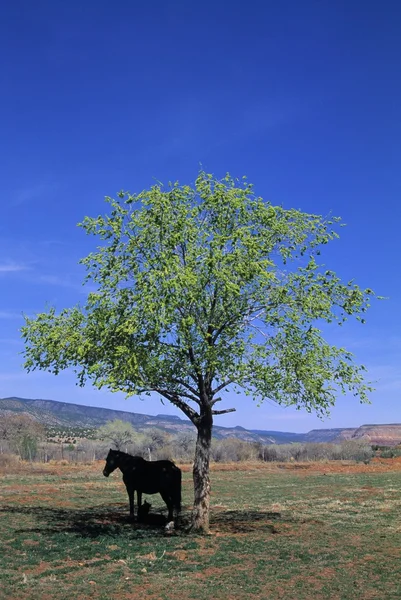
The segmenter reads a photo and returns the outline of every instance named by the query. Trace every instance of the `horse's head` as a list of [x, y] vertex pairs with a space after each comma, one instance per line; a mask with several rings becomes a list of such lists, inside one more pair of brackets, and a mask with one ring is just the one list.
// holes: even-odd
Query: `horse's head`
[[103, 470], [103, 474], [106, 478], [107, 477], [119, 466], [120, 460], [120, 452], [112, 449], [110, 449], [108, 454], [106, 458], [106, 462], [105, 466]]

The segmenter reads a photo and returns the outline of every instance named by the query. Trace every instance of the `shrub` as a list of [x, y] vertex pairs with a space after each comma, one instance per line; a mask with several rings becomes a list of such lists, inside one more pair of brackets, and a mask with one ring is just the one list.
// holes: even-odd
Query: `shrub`
[[381, 457], [384, 458], [393, 458], [400, 457], [401, 455], [401, 448], [393, 447], [391, 448], [387, 448], [381, 452]]
[[20, 460], [18, 456], [14, 454], [8, 453], [4, 454], [0, 454], [0, 470], [5, 470], [10, 468], [15, 467], [19, 464]]
[[369, 461], [372, 457], [374, 453], [371, 447], [362, 440], [345, 441], [341, 444], [315, 443], [272, 445], [265, 446], [259, 450], [258, 455], [259, 459], [265, 461], [270, 461], [287, 462], [291, 460], [299, 462], [308, 461], [343, 460]]

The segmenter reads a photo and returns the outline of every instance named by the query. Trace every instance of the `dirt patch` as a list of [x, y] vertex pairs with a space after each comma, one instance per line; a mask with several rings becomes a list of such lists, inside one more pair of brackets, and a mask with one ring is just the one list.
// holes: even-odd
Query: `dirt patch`
[[278, 469], [283, 468], [287, 470], [302, 473], [303, 470], [305, 475], [312, 473], [320, 474], [343, 473], [343, 474], [362, 473], [388, 472], [401, 471], [401, 462], [400, 458], [386, 459], [375, 458], [371, 462], [367, 464], [350, 461], [331, 461], [326, 463], [316, 462], [294, 464], [296, 463], [287, 463], [278, 465]]
[[[240, 471], [244, 472], [267, 471], [273, 472], [283, 470], [301, 472], [332, 473], [359, 473], [397, 471], [401, 471], [401, 457], [387, 458], [375, 457], [367, 464], [351, 461], [301, 462], [290, 462], [286, 463], [254, 461], [250, 462], [211, 463], [210, 468], [211, 472], [227, 472]], [[105, 465], [103, 460], [84, 465], [64, 464], [34, 464], [21, 462], [8, 471], [0, 470], [0, 478], [20, 474], [39, 476], [43, 475], [65, 477], [75, 473], [100, 473]], [[192, 464], [177, 464], [184, 473], [192, 472]], [[89, 488], [97, 488], [101, 486], [100, 482], [88, 482], [84, 484]], [[58, 489], [48, 484], [42, 484], [49, 492]], [[26, 486], [9, 486], [15, 489]], [[191, 482], [183, 481], [184, 485], [190, 485]]]
[[[336, 473], [361, 473], [401, 471], [401, 457], [397, 457], [388, 459], [380, 458], [374, 458], [367, 464], [354, 461], [338, 461], [316, 462], [287, 462], [283, 463], [275, 462], [247, 462], [225, 463], [211, 463], [211, 472], [224, 472], [243, 471], [253, 472], [257, 471], [266, 472], [276, 472], [283, 470], [307, 475], [311, 473], [323, 474]], [[189, 466], [180, 465], [180, 467], [185, 473], [192, 470]]]
[[23, 542], [24, 546], [38, 546], [39, 544], [39, 542], [34, 540], [28, 539]]

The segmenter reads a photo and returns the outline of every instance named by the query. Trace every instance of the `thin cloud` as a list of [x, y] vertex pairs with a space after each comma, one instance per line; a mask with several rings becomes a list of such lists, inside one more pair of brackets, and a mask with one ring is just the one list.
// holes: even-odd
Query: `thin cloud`
[[18, 272], [23, 271], [28, 269], [27, 265], [22, 263], [18, 263], [13, 261], [5, 261], [7, 262], [0, 263], [0, 274], [5, 274]]

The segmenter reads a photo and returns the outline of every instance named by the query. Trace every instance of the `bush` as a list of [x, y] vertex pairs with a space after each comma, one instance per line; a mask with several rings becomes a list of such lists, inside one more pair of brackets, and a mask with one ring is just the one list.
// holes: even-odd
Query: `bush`
[[20, 460], [18, 456], [14, 454], [8, 453], [4, 454], [0, 454], [0, 468], [1, 470], [5, 470], [10, 468], [15, 467], [19, 464]]
[[253, 460], [257, 460], [260, 455], [260, 445], [248, 442], [235, 438], [227, 438], [220, 440], [212, 439], [211, 456], [215, 462], [236, 462]]
[[354, 460], [362, 462], [370, 461], [374, 454], [373, 450], [369, 444], [362, 440], [349, 440], [340, 445], [341, 449], [341, 459], [346, 460]]
[[275, 461], [282, 462], [295, 461], [299, 462], [308, 461], [345, 460], [368, 461], [373, 457], [374, 453], [370, 445], [361, 440], [352, 440], [340, 444], [318, 443], [268, 445], [261, 448], [258, 453], [259, 459], [265, 461]]
[[387, 448], [381, 452], [380, 456], [383, 458], [393, 458], [400, 457], [401, 455], [401, 448], [394, 447], [392, 448]]

